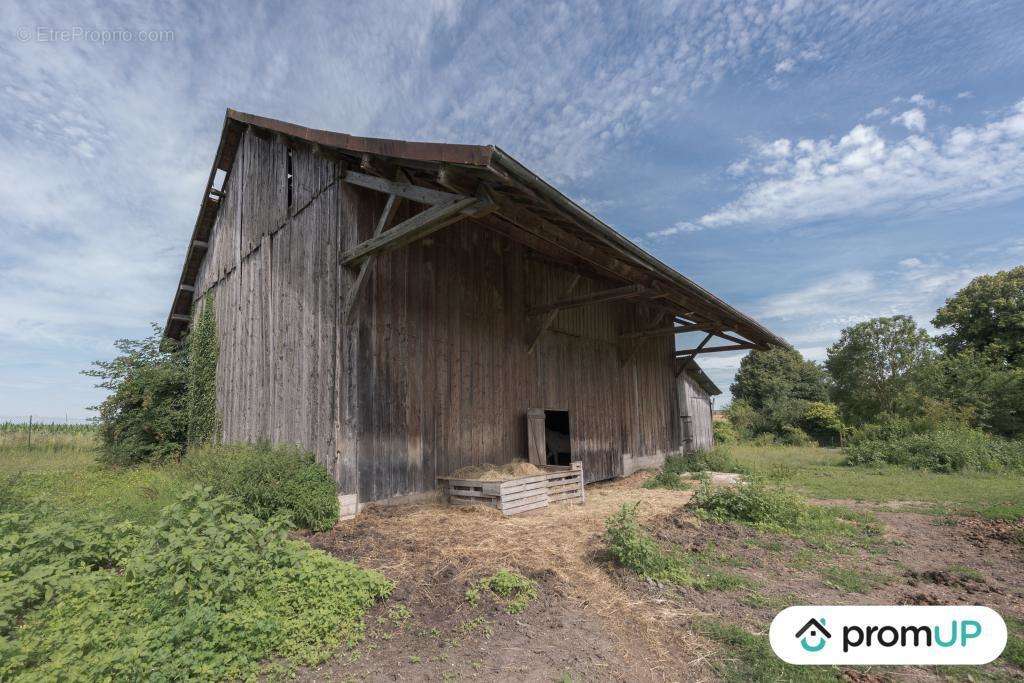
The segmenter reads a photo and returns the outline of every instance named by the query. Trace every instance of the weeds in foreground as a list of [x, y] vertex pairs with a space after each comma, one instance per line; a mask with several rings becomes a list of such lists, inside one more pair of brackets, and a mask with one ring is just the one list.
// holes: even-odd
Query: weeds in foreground
[[834, 667], [796, 666], [785, 663], [776, 656], [771, 649], [767, 636], [751, 634], [741, 627], [713, 619], [703, 619], [693, 623], [697, 632], [728, 647], [723, 656], [713, 658], [712, 665], [721, 679], [728, 682], [745, 683], [752, 681], [788, 681], [799, 683], [833, 682], [837, 680], [839, 671]]
[[881, 535], [882, 526], [869, 515], [838, 507], [812, 505], [795, 493], [771, 485], [756, 482], [734, 487], [716, 487], [703, 483], [688, 505], [702, 517], [722, 522], [739, 522], [762, 530], [785, 533], [818, 543], [832, 544], [836, 538], [856, 539], [862, 541], [876, 539]]
[[510, 614], [517, 614], [523, 612], [532, 600], [536, 599], [539, 595], [537, 583], [515, 572], [502, 569], [493, 575], [483, 578], [467, 590], [465, 596], [468, 602], [473, 606], [477, 606], [482, 591], [488, 590], [506, 601], [506, 612]]
[[682, 479], [679, 474], [662, 470], [656, 475], [646, 480], [643, 484], [643, 488], [650, 489], [658, 488], [672, 490], [684, 491], [692, 489], [692, 484], [688, 481]]
[[157, 524], [150, 527], [96, 520], [73, 520], [37, 510], [0, 516], [0, 678], [102, 680], [153, 677], [172, 679], [245, 679], [257, 677], [272, 658], [280, 666], [321, 662], [342, 644], [352, 644], [363, 636], [365, 610], [389, 593], [393, 585], [377, 572], [365, 571], [289, 539], [279, 518], [264, 522], [240, 510], [236, 503], [197, 488], [163, 511]]
[[714, 565], [721, 564], [711, 553], [691, 553], [664, 551], [651, 537], [640, 528], [637, 518], [638, 503], [624, 504], [619, 511], [606, 520], [605, 543], [612, 558], [620, 565], [634, 571], [639, 575], [652, 580], [700, 590], [729, 590], [751, 586], [751, 582], [744, 577], [717, 569]]
[[838, 590], [863, 594], [867, 593], [871, 590], [889, 582], [889, 578], [872, 572], [865, 572], [839, 566], [833, 565], [821, 569], [820, 573], [826, 585]]

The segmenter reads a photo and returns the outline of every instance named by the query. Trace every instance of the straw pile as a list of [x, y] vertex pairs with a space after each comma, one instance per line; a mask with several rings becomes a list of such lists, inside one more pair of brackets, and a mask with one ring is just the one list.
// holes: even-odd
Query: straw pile
[[544, 474], [543, 470], [526, 461], [519, 461], [502, 465], [495, 465], [488, 463], [481, 465], [464, 467], [454, 472], [452, 476], [457, 478], [484, 481], [507, 481], [521, 477]]

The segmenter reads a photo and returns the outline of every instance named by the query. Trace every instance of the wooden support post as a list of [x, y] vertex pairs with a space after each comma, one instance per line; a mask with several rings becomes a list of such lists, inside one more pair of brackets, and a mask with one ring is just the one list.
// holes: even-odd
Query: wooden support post
[[[546, 331], [553, 321], [557, 314], [559, 309], [553, 309], [544, 314], [539, 326], [536, 332], [528, 343], [528, 353], [532, 353], [542, 334]], [[582, 277], [578, 274], [575, 274], [566, 288], [563, 293], [563, 297], [570, 295]]]

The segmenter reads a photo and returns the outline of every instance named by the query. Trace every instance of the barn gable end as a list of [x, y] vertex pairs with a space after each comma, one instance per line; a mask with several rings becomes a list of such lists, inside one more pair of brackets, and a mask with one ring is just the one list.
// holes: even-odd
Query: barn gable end
[[[617, 244], [609, 235], [592, 233], [539, 186], [496, 148], [377, 141], [306, 129], [230, 111], [168, 323], [168, 334], [179, 337], [187, 330], [189, 309], [210, 292], [216, 307], [221, 354], [218, 367], [218, 402], [225, 440], [293, 442], [311, 450], [334, 475], [341, 490], [367, 502], [432, 491], [437, 478], [468, 464], [511, 462], [527, 455], [526, 412], [534, 407], [569, 411], [573, 460], [582, 460], [588, 481], [619, 476], [633, 459], [659, 457], [684, 445], [676, 378], [696, 354], [716, 350], [705, 343], [714, 335], [748, 349], [783, 343], [757, 324], [638, 250]], [[679, 353], [673, 348], [676, 331], [707, 331], [702, 346]], [[440, 216], [450, 200], [466, 206], [427, 231], [417, 224], [428, 210]], [[373, 250], [411, 225], [410, 240]]]

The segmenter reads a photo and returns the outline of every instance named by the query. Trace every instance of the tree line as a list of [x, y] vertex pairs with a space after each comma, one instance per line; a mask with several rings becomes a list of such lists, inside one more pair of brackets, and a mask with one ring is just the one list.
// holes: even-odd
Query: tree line
[[1024, 265], [1007, 271], [980, 276], [946, 300], [930, 322], [940, 333], [934, 337], [907, 315], [879, 317], [845, 327], [821, 364], [803, 358], [797, 350], [782, 348], [753, 352], [742, 360], [731, 389], [734, 399], [729, 411], [731, 425], [744, 437], [780, 440], [789, 443], [816, 441], [828, 445], [839, 445], [846, 437], [868, 427], [898, 421], [916, 424], [919, 431], [955, 424], [1012, 439], [1024, 436]]

